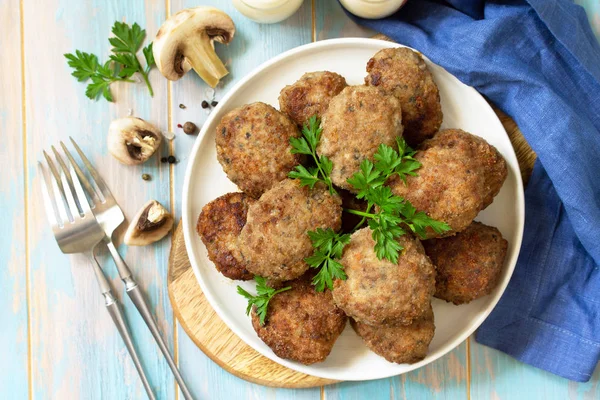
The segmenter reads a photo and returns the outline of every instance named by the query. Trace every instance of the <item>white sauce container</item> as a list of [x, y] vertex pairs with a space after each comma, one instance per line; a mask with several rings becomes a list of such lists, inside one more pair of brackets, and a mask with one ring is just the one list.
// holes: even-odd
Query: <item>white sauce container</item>
[[284, 20], [288, 18], [292, 15], [299, 9], [303, 2], [303, 0], [232, 0], [233, 4], [238, 11], [248, 18], [259, 23], [276, 23]]
[[384, 18], [394, 13], [405, 4], [406, 0], [340, 0], [341, 4], [350, 12], [355, 15], [363, 18], [372, 19]]

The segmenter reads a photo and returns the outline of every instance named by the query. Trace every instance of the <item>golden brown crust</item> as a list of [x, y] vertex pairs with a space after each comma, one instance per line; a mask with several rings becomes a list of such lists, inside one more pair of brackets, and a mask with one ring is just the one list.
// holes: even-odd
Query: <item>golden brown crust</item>
[[237, 249], [237, 239], [246, 222], [247, 207], [255, 201], [242, 192], [225, 194], [205, 205], [198, 219], [196, 229], [207, 249], [209, 258], [214, 263], [217, 270], [230, 279], [239, 280], [248, 280], [254, 277], [246, 268], [246, 265], [242, 262]]
[[339, 230], [341, 223], [341, 199], [336, 195], [331, 195], [324, 186], [318, 185], [314, 188], [302, 187], [297, 180], [286, 179], [264, 193], [258, 201], [251, 205], [248, 211], [247, 222], [239, 236], [239, 247], [242, 258], [247, 264], [248, 270], [256, 275], [279, 281], [294, 279], [302, 275], [309, 267], [303, 260], [312, 254], [313, 248], [307, 232], [318, 228]]
[[433, 311], [430, 305], [429, 309], [422, 318], [414, 321], [410, 325], [388, 326], [372, 326], [352, 320], [350, 320], [351, 325], [355, 331], [363, 340], [369, 349], [388, 360], [386, 361], [397, 363], [415, 363], [425, 358], [427, 354], [429, 345], [434, 336], [435, 328]]
[[419, 318], [428, 310], [435, 288], [435, 270], [419, 241], [408, 235], [401, 236], [398, 241], [404, 248], [397, 265], [385, 259], [379, 261], [373, 249], [375, 244], [370, 228], [363, 228], [352, 235], [350, 243], [346, 246], [340, 262], [343, 266], [348, 280], [334, 280], [333, 296], [336, 305], [345, 311], [347, 315], [361, 322], [372, 325], [388, 324], [392, 325], [401, 324], [406, 325]]
[[[410, 201], [418, 210], [426, 212], [431, 218], [448, 223], [452, 230], [442, 236], [450, 236], [467, 228], [480, 211], [491, 202], [500, 189], [506, 176], [506, 166], [502, 157], [495, 148], [481, 138], [458, 129], [447, 129], [439, 132], [432, 138], [422, 143], [415, 157], [423, 165], [417, 172], [418, 176], [409, 176], [405, 184], [397, 178], [391, 178], [389, 185], [394, 193]], [[440, 236], [428, 228], [427, 233], [428, 239]]]
[[452, 237], [440, 239], [434, 239], [422, 242], [427, 254], [437, 268], [436, 289], [435, 296], [458, 305], [467, 303], [490, 293], [496, 286], [500, 277], [507, 251], [508, 244], [497, 228], [485, 225], [474, 221], [468, 228]]
[[360, 169], [360, 164], [365, 158], [372, 159], [380, 144], [395, 145], [396, 139], [402, 135], [402, 124], [400, 103], [395, 97], [385, 95], [375, 87], [359, 86], [349, 86], [331, 100], [329, 106], [322, 119], [323, 132], [317, 150], [318, 154], [327, 156], [333, 163], [331, 178], [335, 185], [348, 190], [353, 190], [352, 186], [347, 183], [347, 179]]
[[307, 365], [324, 361], [329, 354], [336, 340], [345, 328], [347, 317], [334, 303], [330, 291], [316, 292], [310, 282], [311, 273], [307, 276], [285, 283], [285, 286], [292, 286], [290, 290], [275, 295], [270, 301], [265, 325], [261, 326], [255, 309], [252, 313], [252, 324], [260, 339], [268, 345], [276, 355], [282, 358], [297, 361]]
[[287, 174], [304, 159], [300, 155], [291, 154], [290, 138], [301, 136], [296, 126], [288, 117], [271, 106], [261, 102], [257, 102], [234, 109], [225, 115], [221, 120], [216, 131], [217, 158], [231, 181], [238, 185], [241, 190], [253, 197], [257, 198], [275, 184], [287, 178]]
[[314, 115], [321, 118], [328, 107], [330, 100], [344, 89], [347, 85], [345, 78], [336, 73], [325, 71], [314, 72], [306, 73], [297, 81], [294, 84], [284, 87], [280, 93], [279, 102], [281, 111], [287, 114], [298, 126], [302, 127]]
[[393, 95], [399, 99], [402, 107], [402, 120], [404, 127], [404, 137], [409, 144], [413, 146], [434, 135], [441, 126], [443, 115], [442, 113], [438, 88], [423, 58], [417, 53], [405, 47], [381, 49], [370, 59], [367, 65], [367, 75], [365, 79], [365, 84], [378, 87], [388, 94]]

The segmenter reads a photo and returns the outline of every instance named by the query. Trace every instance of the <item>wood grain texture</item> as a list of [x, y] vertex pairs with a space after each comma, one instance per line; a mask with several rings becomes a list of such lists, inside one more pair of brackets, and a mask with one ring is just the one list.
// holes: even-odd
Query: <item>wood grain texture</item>
[[[128, 218], [149, 199], [154, 198], [167, 205], [169, 200], [169, 178], [156, 157], [142, 166], [133, 167], [121, 165], [107, 153], [106, 140], [109, 122], [114, 118], [126, 116], [130, 107], [134, 115], [147, 119], [162, 128], [166, 126], [166, 82], [155, 70], [151, 74], [155, 95], [152, 99], [143, 85], [123, 84], [112, 88], [116, 103], [90, 101], [84, 95], [85, 85], [72, 78], [62, 54], [80, 49], [97, 54], [103, 61], [108, 57], [110, 29], [115, 20], [137, 23], [154, 33], [165, 18], [165, 4], [160, 2], [128, 1], [106, 1], [84, 2], [68, 0], [51, 0], [43, 2], [24, 1], [25, 36], [24, 41], [26, 89], [28, 174], [29, 244], [31, 272], [31, 323], [32, 397], [65, 399], [84, 398], [141, 398], [144, 392], [129, 356], [106, 310], [88, 261], [82, 256], [67, 257], [60, 252], [51, 233], [41, 204], [38, 178], [35, 167], [43, 149], [74, 136], [106, 181]], [[166, 263], [169, 241], [164, 241], [155, 246], [140, 248], [121, 248], [121, 252], [147, 296], [165, 338], [172, 344], [172, 317], [166, 289]], [[118, 296], [124, 305], [134, 340], [150, 381], [158, 398], [173, 398], [175, 393], [172, 375], [138, 313], [126, 296], [113, 264], [103, 251], [100, 258]], [[142, 171], [151, 174], [153, 178], [149, 183], [141, 180]]]
[[189, 337], [208, 357], [222, 368], [238, 377], [250, 382], [273, 387], [296, 388], [318, 387], [336, 382], [315, 377], [297, 372], [282, 366], [261, 355], [236, 336], [219, 317], [203, 294], [199, 286], [190, 263], [185, 246], [181, 221], [173, 234], [173, 243], [169, 258], [169, 269], [168, 282], [169, 294], [175, 316]]
[[[140, 22], [152, 37], [164, 19], [169, 0], [99, 1], [54, 0], [46, 1], [23, 0], [26, 104], [22, 109], [21, 84], [20, 1], [0, 0], [0, 35], [2, 46], [0, 61], [0, 137], [6, 140], [0, 148], [0, 278], [0, 353], [0, 392], [3, 398], [90, 398], [143, 398], [143, 390], [121, 342], [106, 314], [86, 259], [60, 254], [41, 211], [35, 165], [41, 150], [72, 134], [104, 174], [128, 217], [151, 196], [169, 205], [170, 196], [180, 193], [186, 154], [194, 139], [180, 134], [174, 143], [181, 162], [174, 169], [174, 182], [169, 180], [169, 170], [154, 160], [143, 167], [127, 168], [117, 164], [106, 152], [105, 139], [110, 118], [127, 115], [128, 109], [166, 129], [169, 111], [173, 113], [173, 125], [184, 119], [201, 122], [207, 117], [198, 105], [205, 87], [195, 76], [173, 85], [173, 102], [167, 103], [167, 84], [155, 69], [150, 75], [157, 95], [150, 100], [143, 85], [115, 87], [116, 104], [92, 103], [83, 94], [85, 86], [73, 80], [61, 54], [79, 48], [107, 57], [109, 26], [117, 19]], [[212, 399], [265, 398], [294, 399], [343, 398], [422, 398], [443, 397], [466, 398], [463, 376], [457, 377], [467, 360], [463, 357], [429, 370], [390, 380], [337, 385], [321, 390], [270, 389], [246, 382], [226, 372], [202, 354], [180, 328], [178, 332], [181, 369], [196, 397]], [[588, 384], [573, 383], [517, 362], [509, 356], [471, 342], [471, 398], [534, 399], [600, 399], [598, 370]], [[311, 40], [311, 0], [305, 0], [302, 10], [283, 24], [270, 26], [251, 23], [231, 8], [230, 2], [215, 0], [208, 2], [227, 10], [238, 25], [238, 41], [221, 53], [231, 60], [232, 73], [218, 93], [218, 97], [235, 81], [273, 55]], [[122, 249], [152, 301], [164, 334], [173, 340], [173, 321], [166, 291], [167, 239], [156, 248]], [[145, 366], [160, 399], [175, 399], [174, 380], [138, 316], [126, 299], [126, 307]], [[314, 0], [318, 39], [345, 36], [370, 36], [374, 33], [358, 27], [346, 17], [334, 0]], [[575, 0], [586, 8], [593, 30], [600, 35], [600, 3], [596, 0]], [[101, 257], [121, 298], [123, 294], [111, 260]], [[27, 304], [31, 329], [31, 375], [27, 370]], [[191, 0], [176, 0], [170, 11], [199, 4]], [[26, 252], [30, 260], [30, 299], [26, 296]], [[141, 183], [138, 176], [143, 172], [151, 173], [153, 181]], [[177, 116], [179, 102], [187, 101], [188, 111]], [[26, 190], [28, 195], [26, 216], [24, 201]], [[174, 204], [175, 211], [180, 215], [179, 204]], [[456, 352], [465, 354], [464, 346]]]
[[27, 283], [25, 212], [25, 189], [23, 177], [24, 167], [23, 136], [21, 52], [20, 13], [18, 1], [0, 1], [0, 36], [2, 43], [2, 55], [0, 59], [0, 137], [3, 141], [0, 147], [0, 160], [2, 164], [0, 171], [0, 247], [0, 352], [0, 393], [10, 394], [15, 398], [26, 398], [29, 390], [28, 375], [28, 324]]

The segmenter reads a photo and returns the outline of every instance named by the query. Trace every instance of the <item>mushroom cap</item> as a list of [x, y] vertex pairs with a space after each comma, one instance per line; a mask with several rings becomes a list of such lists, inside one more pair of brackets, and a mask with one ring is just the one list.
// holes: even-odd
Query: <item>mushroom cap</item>
[[112, 121], [109, 128], [108, 139], [108, 150], [117, 160], [124, 164], [131, 165], [141, 164], [148, 160], [160, 146], [162, 139], [162, 133], [156, 126], [140, 118], [134, 117], [125, 117]]
[[224, 12], [218, 8], [207, 6], [198, 7], [181, 10], [166, 20], [158, 31], [153, 44], [153, 53], [157, 67], [165, 78], [174, 81], [179, 79], [193, 67], [186, 58], [188, 47], [193, 45], [195, 36], [200, 41], [204, 40], [209, 41], [214, 50], [214, 40], [226, 45], [232, 40], [235, 33], [235, 26], [233, 20]]
[[173, 217], [157, 200], [150, 200], [140, 209], [132, 220], [125, 234], [124, 241], [127, 245], [136, 246], [144, 246], [155, 242], [166, 236], [171, 229], [174, 221]]

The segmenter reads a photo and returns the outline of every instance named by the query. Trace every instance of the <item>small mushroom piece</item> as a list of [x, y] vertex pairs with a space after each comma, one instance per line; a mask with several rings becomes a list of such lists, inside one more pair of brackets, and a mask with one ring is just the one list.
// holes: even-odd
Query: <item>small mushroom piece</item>
[[227, 69], [214, 50], [214, 41], [227, 44], [232, 40], [235, 33], [235, 26], [231, 18], [225, 12], [213, 7], [201, 6], [180, 11], [165, 21], [157, 33], [153, 46], [153, 53], [157, 67], [165, 78], [174, 81], [179, 79], [188, 71], [193, 68], [206, 83], [214, 88], [222, 77], [228, 74]]
[[173, 216], [158, 202], [154, 200], [149, 200], [138, 212], [130, 224], [125, 234], [124, 240], [125, 244], [133, 246], [144, 246], [155, 242], [166, 236], [171, 229], [174, 221]]
[[117, 160], [126, 165], [135, 165], [144, 163], [153, 155], [160, 145], [162, 138], [161, 132], [157, 127], [142, 119], [134, 117], [124, 117], [111, 122], [108, 135], [108, 150]]

